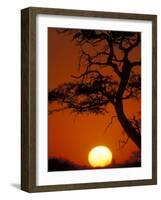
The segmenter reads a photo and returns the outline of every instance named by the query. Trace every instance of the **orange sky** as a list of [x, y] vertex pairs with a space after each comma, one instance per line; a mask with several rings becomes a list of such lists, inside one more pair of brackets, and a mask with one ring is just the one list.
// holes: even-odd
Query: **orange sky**
[[[119, 140], [126, 140], [127, 136], [122, 133], [122, 128], [116, 117], [113, 121], [113, 124], [104, 132], [106, 125], [111, 121], [111, 116], [116, 115], [114, 110], [112, 106], [108, 106], [109, 114], [103, 115], [89, 115], [85, 114], [81, 115], [72, 114], [70, 110], [59, 112], [49, 115], [48, 120], [48, 158], [59, 157], [66, 159], [82, 165], [88, 165], [88, 153], [90, 150], [92, 148], [99, 145], [104, 145], [110, 148], [112, 152], [116, 163], [122, 162], [126, 160], [130, 157], [131, 153], [138, 150], [134, 143], [130, 139], [123, 149], [119, 149]], [[79, 46], [76, 46], [74, 42], [68, 34], [58, 34], [54, 28], [49, 28], [48, 31], [48, 89], [50, 90], [56, 87], [60, 84], [67, 82], [72, 79], [71, 76], [73, 74], [78, 74], [78, 68], [77, 70], [79, 55], [80, 55]], [[132, 100], [128, 100], [124, 105], [124, 109], [127, 116], [131, 116], [135, 113], [140, 111], [140, 101]], [[135, 50], [135, 52], [129, 56], [132, 59], [140, 56], [140, 47]], [[51, 106], [49, 105], [49, 111]]]

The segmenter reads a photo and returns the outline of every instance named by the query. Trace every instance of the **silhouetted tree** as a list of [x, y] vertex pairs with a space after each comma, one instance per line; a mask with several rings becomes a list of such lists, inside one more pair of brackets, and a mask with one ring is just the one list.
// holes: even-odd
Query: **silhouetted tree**
[[[72, 38], [81, 49], [81, 53], [79, 57], [79, 76], [72, 76], [73, 81], [61, 85], [49, 91], [48, 96], [49, 103], [55, 102], [60, 105], [58, 109], [49, 110], [49, 113], [66, 109], [70, 109], [74, 112], [79, 113], [84, 113], [105, 114], [108, 103], [114, 106], [117, 118], [128, 137], [136, 144], [138, 148], [141, 148], [140, 115], [134, 115], [132, 119], [128, 119], [123, 109], [124, 102], [129, 99], [139, 99], [141, 94], [141, 77], [140, 70], [136, 70], [136, 68], [141, 67], [141, 62], [139, 57], [138, 60], [130, 59], [130, 56], [140, 44], [141, 40], [141, 35], [137, 32], [129, 32], [89, 30], [62, 30], [61, 33], [70, 32]], [[113, 71], [109, 71], [110, 68]]]

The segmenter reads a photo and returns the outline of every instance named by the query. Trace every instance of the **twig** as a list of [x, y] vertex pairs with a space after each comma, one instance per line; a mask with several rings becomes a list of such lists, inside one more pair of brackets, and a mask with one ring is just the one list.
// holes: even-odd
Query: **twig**
[[113, 119], [116, 118], [117, 118], [117, 116], [113, 116], [112, 115], [111, 120], [107, 125], [105, 128], [104, 133], [106, 132], [109, 127], [110, 127], [113, 122]]
[[[129, 138], [128, 136], [126, 140], [121, 140], [120, 138], [119, 143], [119, 149], [123, 149], [127, 143], [129, 139]], [[122, 144], [122, 145], [121, 146], [121, 144]]]
[[54, 112], [58, 112], [63, 111], [66, 109], [68, 109], [68, 107], [64, 107], [64, 108], [55, 109], [48, 111], [48, 115], [50, 115], [54, 113]]

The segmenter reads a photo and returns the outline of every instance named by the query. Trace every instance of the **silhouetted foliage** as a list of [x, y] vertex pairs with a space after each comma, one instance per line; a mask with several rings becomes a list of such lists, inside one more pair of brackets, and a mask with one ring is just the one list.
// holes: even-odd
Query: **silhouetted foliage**
[[88, 166], [83, 165], [79, 165], [75, 163], [65, 159], [61, 158], [53, 158], [48, 160], [48, 171], [62, 171], [77, 170], [81, 170], [94, 169], [98, 169], [115, 168], [121, 168], [136, 167], [140, 167], [141, 165], [141, 163], [139, 159], [138, 160], [133, 158], [129, 160], [124, 162], [125, 163], [116, 163], [112, 162], [109, 166], [105, 167], [95, 167], [95, 168]]
[[[141, 67], [141, 60], [130, 60], [130, 54], [134, 49], [140, 45], [141, 39], [140, 33], [136, 32], [103, 31], [87, 30], [62, 30], [61, 33], [70, 33], [72, 38], [80, 48], [81, 52], [79, 60], [79, 69], [80, 75], [76, 76], [72, 75], [73, 81], [71, 82], [65, 83], [49, 91], [48, 97], [49, 103], [57, 102], [60, 105], [57, 109], [49, 111], [49, 113], [66, 109], [70, 109], [74, 112], [79, 113], [84, 113], [103, 114], [108, 113], [106, 109], [108, 104], [112, 104], [115, 110], [117, 118], [129, 138], [136, 144], [138, 148], [141, 148], [141, 127], [140, 112], [138, 115], [134, 115], [132, 119], [128, 119], [124, 112], [123, 106], [123, 102], [129, 99], [139, 99], [141, 95], [141, 74], [136, 72], [136, 67]], [[112, 73], [103, 71], [101, 70], [111, 69]]]
[[48, 171], [61, 171], [74, 170], [78, 170], [86, 169], [90, 168], [86, 166], [81, 166], [72, 162], [71, 161], [60, 158], [52, 158], [54, 159], [49, 159], [48, 162]]

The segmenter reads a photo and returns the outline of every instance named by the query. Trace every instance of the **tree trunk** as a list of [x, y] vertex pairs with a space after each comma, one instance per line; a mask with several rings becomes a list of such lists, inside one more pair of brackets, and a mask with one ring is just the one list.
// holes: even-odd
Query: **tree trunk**
[[122, 127], [128, 136], [136, 145], [140, 150], [141, 148], [141, 137], [140, 132], [139, 134], [131, 124], [130, 122], [125, 115], [123, 109], [123, 105], [122, 101], [119, 101], [115, 103], [114, 108], [115, 106], [115, 110], [117, 114], [117, 116], [119, 121], [122, 126]]

